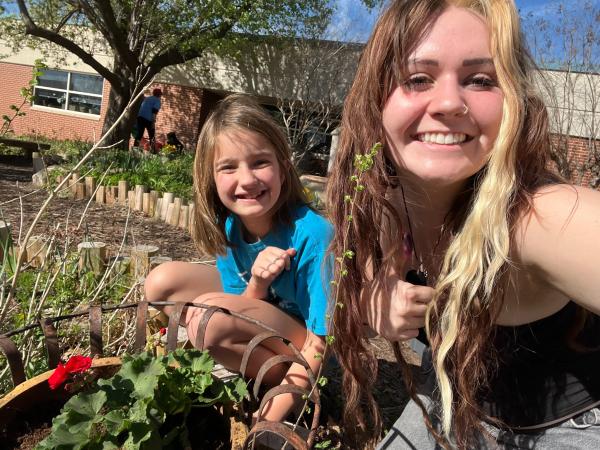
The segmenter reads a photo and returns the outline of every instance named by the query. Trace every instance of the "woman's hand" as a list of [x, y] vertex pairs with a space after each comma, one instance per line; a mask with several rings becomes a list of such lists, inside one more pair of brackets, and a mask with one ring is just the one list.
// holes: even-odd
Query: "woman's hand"
[[296, 250], [292, 248], [285, 250], [275, 247], [268, 247], [259, 253], [251, 269], [251, 277], [244, 295], [252, 298], [263, 299], [267, 297], [269, 287], [284, 269], [290, 271], [291, 258], [296, 255]]
[[417, 337], [420, 328], [424, 326], [425, 316], [428, 304], [432, 299], [435, 291], [432, 287], [414, 285], [402, 280], [396, 275], [388, 275], [383, 283], [373, 282], [373, 289], [369, 292], [365, 289], [362, 296], [364, 306], [363, 310], [366, 314], [366, 321], [370, 328], [383, 337], [391, 341], [402, 341]]

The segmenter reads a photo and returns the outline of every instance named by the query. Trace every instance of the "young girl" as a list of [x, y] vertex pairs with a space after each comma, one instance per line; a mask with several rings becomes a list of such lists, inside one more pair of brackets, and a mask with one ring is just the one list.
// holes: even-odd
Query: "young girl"
[[[425, 324], [432, 349], [424, 353], [422, 366], [424, 382], [382, 444], [381, 449], [483, 448], [600, 449], [600, 192], [565, 184], [549, 172], [549, 142], [547, 110], [534, 88], [535, 76], [521, 37], [517, 10], [512, 0], [394, 0], [379, 20], [363, 53], [354, 83], [345, 102], [340, 143], [330, 185], [335, 255], [350, 245], [357, 255], [347, 265], [348, 275], [340, 286], [344, 308], [335, 310], [333, 332], [339, 361], [345, 371], [347, 431], [353, 422], [375, 442], [382, 425], [371, 392], [376, 361], [368, 349], [363, 322], [392, 342], [414, 338]], [[347, 242], [343, 238], [348, 225], [344, 205], [333, 200], [352, 189], [353, 162], [355, 154], [366, 152], [376, 141], [385, 144], [373, 168], [367, 174]], [[360, 408], [364, 398], [371, 414], [365, 417]]]
[[[219, 103], [204, 125], [199, 138], [194, 166], [194, 183], [196, 211], [194, 237], [201, 254], [217, 256], [217, 267], [178, 262], [162, 264], [150, 273], [145, 282], [146, 300], [190, 301], [223, 307], [259, 320], [293, 343], [300, 351], [314, 372], [318, 370], [322, 360], [314, 356], [323, 353], [326, 330], [327, 287], [330, 279], [324, 256], [332, 234], [331, 225], [308, 206], [301, 183], [291, 164], [291, 152], [285, 136], [274, 120], [256, 103], [247, 96], [231, 95]], [[204, 339], [204, 345], [215, 359], [231, 370], [239, 370], [242, 356], [249, 341], [264, 330], [254, 324], [217, 312], [210, 318]], [[291, 383], [304, 388], [310, 386], [305, 369], [296, 363], [289, 367], [279, 364], [268, 371], [264, 379], [269, 384]], [[292, 353], [281, 340], [267, 339], [253, 353], [246, 372], [254, 378], [262, 364], [274, 355]], [[264, 419], [278, 421], [283, 420], [294, 405], [294, 398], [287, 394], [275, 397], [263, 414]], [[191, 342], [195, 344], [198, 325], [204, 312], [203, 308], [188, 308], [183, 318]]]

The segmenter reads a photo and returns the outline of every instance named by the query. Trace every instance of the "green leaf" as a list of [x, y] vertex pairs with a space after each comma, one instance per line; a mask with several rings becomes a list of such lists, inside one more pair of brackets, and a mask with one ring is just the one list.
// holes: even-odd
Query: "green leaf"
[[139, 450], [143, 448], [145, 450], [161, 449], [160, 440], [157, 436], [153, 436], [155, 431], [150, 425], [143, 423], [134, 423], [128, 437], [123, 446], [123, 450]]
[[69, 400], [65, 405], [65, 409], [68, 409], [73, 412], [91, 419], [96, 417], [106, 402], [106, 393], [103, 391], [98, 391], [94, 393], [84, 393], [77, 395]]
[[113, 442], [110, 440], [104, 440], [102, 443], [102, 450], [116, 450], [120, 448], [120, 447], [117, 443]]
[[133, 405], [128, 412], [129, 419], [133, 422], [143, 422], [147, 421], [148, 417], [148, 407], [149, 399], [138, 399]]
[[241, 402], [245, 398], [247, 397], [248, 393], [248, 388], [246, 383], [243, 378], [239, 377], [227, 383], [228, 386], [233, 385], [231, 391], [234, 395], [233, 399], [237, 402]]
[[326, 449], [330, 447], [331, 445], [331, 440], [326, 440], [315, 444], [314, 448], [319, 449]]
[[94, 424], [103, 420], [99, 413], [103, 406], [106, 400], [106, 395], [102, 390], [94, 393], [84, 393], [76, 395], [67, 402], [63, 408], [63, 412], [53, 420], [52, 434], [39, 445], [39, 449], [52, 448], [64, 448], [65, 446], [74, 450], [84, 448], [90, 441], [90, 435]]
[[191, 367], [194, 372], [206, 372], [211, 373], [214, 367], [214, 361], [207, 352], [203, 352], [198, 356], [194, 357], [192, 363], [192, 367]]
[[154, 391], [158, 384], [159, 376], [165, 373], [166, 369], [164, 364], [149, 354], [145, 353], [134, 359], [130, 359], [124, 360], [121, 370], [118, 373], [123, 379], [132, 381], [134, 390], [132, 395], [138, 399], [153, 398]]
[[124, 412], [121, 410], [113, 410], [104, 415], [104, 424], [107, 430], [111, 435], [116, 436], [127, 427], [130, 421], [126, 421]]
[[318, 384], [322, 387], [326, 385], [328, 383], [328, 379], [326, 377], [322, 376], [318, 379]]

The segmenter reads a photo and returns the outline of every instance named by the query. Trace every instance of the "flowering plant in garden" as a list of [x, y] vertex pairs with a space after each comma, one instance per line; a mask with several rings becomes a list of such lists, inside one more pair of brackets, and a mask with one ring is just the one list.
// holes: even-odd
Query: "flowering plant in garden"
[[[224, 382], [212, 376], [214, 362], [206, 351], [178, 349], [165, 356], [155, 357], [149, 353], [123, 357], [121, 369], [110, 379], [100, 379], [89, 389], [71, 398], [53, 420], [52, 434], [36, 446], [36, 450], [59, 449], [90, 449], [94, 448], [111, 449], [190, 448], [186, 420], [192, 409], [210, 407], [216, 404], [228, 405], [241, 402], [247, 394], [247, 386], [243, 379], [237, 378]], [[204, 431], [194, 429], [195, 433]]]
[[[343, 238], [344, 245], [342, 253], [335, 256], [335, 262], [339, 267], [336, 271], [337, 277], [329, 282], [334, 290], [332, 295], [333, 303], [333, 308], [342, 309], [345, 305], [341, 302], [340, 295], [339, 285], [343, 282], [343, 278], [348, 276], [348, 271], [346, 267], [347, 262], [355, 257], [355, 253], [350, 246], [348, 237], [349, 231], [353, 221], [353, 215], [355, 211], [357, 194], [367, 189], [363, 183], [363, 177], [365, 173], [372, 169], [375, 157], [382, 148], [382, 144], [378, 142], [368, 151], [363, 154], [356, 154], [354, 160], [355, 173], [350, 177], [350, 181], [354, 184], [353, 191], [344, 193], [343, 200], [345, 207], [345, 218], [347, 225]], [[328, 379], [322, 375], [323, 365], [321, 365], [317, 377], [317, 383], [313, 389], [317, 389], [328, 384]], [[324, 449], [329, 448], [332, 444], [331, 440], [325, 440], [316, 444], [314, 448]], [[335, 341], [335, 336], [330, 334], [325, 337], [326, 344], [325, 353]], [[332, 329], [333, 314], [327, 314], [328, 329]], [[324, 354], [318, 353], [314, 355], [314, 359], [322, 359]], [[310, 407], [305, 403], [304, 410], [310, 413]], [[306, 402], [310, 396], [304, 394], [303, 398]]]
[[159, 152], [161, 155], [168, 156], [177, 153], [177, 147], [174, 145], [170, 144], [166, 144], [161, 147]]
[[59, 363], [57, 367], [49, 378], [48, 382], [51, 389], [57, 389], [70, 378], [77, 374], [81, 374], [89, 370], [92, 364], [92, 358], [78, 355], [74, 355], [65, 364]]

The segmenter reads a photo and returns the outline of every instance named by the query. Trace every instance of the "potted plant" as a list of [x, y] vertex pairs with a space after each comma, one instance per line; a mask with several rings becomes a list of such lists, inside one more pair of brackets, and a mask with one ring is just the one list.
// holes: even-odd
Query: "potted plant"
[[[124, 448], [132, 449], [169, 448], [175, 449], [212, 448], [230, 448], [230, 418], [233, 406], [240, 403], [247, 395], [246, 383], [239, 376], [226, 382], [212, 376], [214, 362], [207, 352], [178, 349], [164, 356], [155, 356], [149, 352], [117, 358], [103, 358], [112, 360], [112, 364], [94, 364], [92, 360], [81, 357], [73, 364], [73, 358], [53, 371], [45, 374], [45, 386], [37, 385], [37, 403], [43, 404], [47, 396], [56, 400], [62, 398], [64, 405], [59, 414], [54, 417], [50, 434], [34, 447], [40, 450], [59, 448], [63, 449]], [[106, 372], [106, 366], [112, 366], [113, 370]]]

